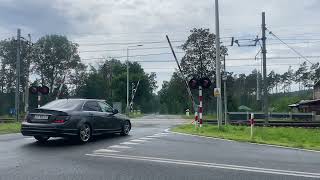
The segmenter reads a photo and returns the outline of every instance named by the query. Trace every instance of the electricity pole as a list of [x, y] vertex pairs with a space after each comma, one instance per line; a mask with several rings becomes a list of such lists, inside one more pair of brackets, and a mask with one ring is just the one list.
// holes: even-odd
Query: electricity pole
[[19, 28], [17, 31], [17, 51], [16, 68], [16, 86], [15, 97], [15, 101], [16, 121], [19, 121], [19, 114], [20, 96], [19, 90], [20, 88], [20, 50], [21, 42], [20, 44], [21, 37], [20, 39], [21, 34], [21, 30]]
[[[30, 57], [31, 56], [27, 57], [27, 74], [26, 79], [25, 94], [25, 103], [24, 112], [27, 112], [29, 107], [29, 75], [30, 61]], [[31, 36], [32, 35], [28, 34], [29, 48], [31, 50], [32, 43], [31, 42]]]
[[227, 125], [227, 114], [228, 110], [227, 105], [227, 86], [226, 88], [227, 76], [226, 69], [225, 54], [224, 57], [224, 74], [223, 78], [224, 82], [224, 117], [225, 125]]
[[266, 38], [265, 33], [266, 29], [265, 18], [265, 12], [262, 12], [262, 27], [261, 25], [262, 31], [262, 44], [263, 66], [263, 107], [265, 123], [268, 123], [268, 97], [267, 82], [267, 78], [266, 59]]
[[[219, 24], [219, 13], [218, 8], [219, 10], [218, 4], [218, 0], [215, 0], [215, 16], [216, 34], [216, 40], [215, 38], [216, 46], [216, 87], [221, 90], [221, 72], [220, 65], [221, 67], [220, 56], [220, 43]], [[220, 130], [222, 123], [222, 105], [221, 92], [220, 94], [217, 98], [217, 106], [218, 111], [217, 113], [218, 127]]]
[[127, 47], [127, 88], [126, 97], [127, 95], [126, 100], [127, 101], [126, 104], [127, 102], [126, 107], [126, 114], [129, 115], [129, 47]]

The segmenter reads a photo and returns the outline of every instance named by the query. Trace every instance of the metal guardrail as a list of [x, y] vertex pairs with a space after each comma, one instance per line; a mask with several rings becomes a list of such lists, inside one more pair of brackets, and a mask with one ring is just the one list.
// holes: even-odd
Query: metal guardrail
[[6, 123], [15, 122], [15, 119], [13, 118], [0, 118], [0, 123]]
[[[269, 121], [268, 124], [265, 124], [264, 121], [258, 120], [260, 121], [255, 121], [255, 126], [260, 126], [279, 127], [305, 127], [320, 128], [320, 121], [295, 121], [275, 120]], [[228, 122], [232, 125], [237, 125], [250, 126], [250, 121], [248, 120], [232, 120]], [[215, 120], [204, 120], [204, 124], [217, 124], [217, 121]]]
[[[315, 120], [315, 114], [311, 113], [275, 113], [271, 112], [268, 114], [269, 118], [282, 119], [299, 120], [303, 120], [310, 121]], [[264, 119], [264, 113], [258, 112], [228, 112], [229, 119], [232, 120], [244, 120], [249, 119], [250, 114], [253, 113], [256, 120], [257, 119]]]

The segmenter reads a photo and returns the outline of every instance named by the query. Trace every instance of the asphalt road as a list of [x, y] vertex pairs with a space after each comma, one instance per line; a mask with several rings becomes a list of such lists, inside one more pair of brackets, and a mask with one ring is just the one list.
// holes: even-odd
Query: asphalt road
[[320, 179], [320, 153], [274, 147], [199, 137], [171, 133], [165, 130], [184, 121], [177, 116], [148, 115], [140, 119], [133, 120], [133, 129], [130, 136], [124, 137], [117, 135], [110, 135], [98, 138], [90, 143], [82, 145], [72, 143], [66, 140], [57, 138], [51, 140], [45, 144], [39, 144], [32, 138], [24, 137], [19, 134], [4, 135], [0, 136], [0, 180], [32, 180], [89, 179], [141, 180], [166, 179], [176, 180], [181, 179], [194, 179], [198, 180], [205, 179], [260, 179]]

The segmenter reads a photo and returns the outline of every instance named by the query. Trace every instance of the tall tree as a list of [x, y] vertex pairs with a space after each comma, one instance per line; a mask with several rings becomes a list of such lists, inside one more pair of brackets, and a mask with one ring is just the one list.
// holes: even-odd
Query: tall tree
[[303, 75], [307, 70], [307, 63], [306, 61], [304, 62], [301, 64], [300, 63], [300, 67], [296, 70], [295, 75], [295, 81], [298, 82], [299, 86], [299, 90], [301, 90], [303, 86], [302, 87], [303, 80], [304, 82]]
[[55, 35], [48, 35], [40, 38], [34, 45], [34, 71], [39, 77], [40, 75], [41, 84], [49, 86], [51, 95], [55, 87], [59, 87], [59, 84], [65, 75], [69, 76], [72, 71], [79, 67], [80, 59], [78, 52], [78, 45], [68, 40], [65, 36]]
[[[209, 29], [201, 29], [203, 28], [197, 29], [196, 28], [190, 31], [191, 33], [184, 44], [182, 44], [182, 49], [186, 52], [181, 61], [181, 65], [183, 73], [189, 78], [198, 78], [202, 75], [211, 78], [215, 75], [215, 62], [216, 58], [215, 55], [216, 49], [214, 45], [215, 43], [215, 35], [209, 32]], [[225, 46], [221, 46], [221, 56], [227, 55], [227, 49]]]
[[316, 83], [320, 78], [320, 69], [319, 62], [316, 63], [311, 65], [310, 70], [310, 76], [309, 78], [310, 82], [310, 86], [313, 86], [315, 82]]
[[[1, 92], [10, 92], [14, 91], [15, 86], [16, 72], [17, 50], [17, 43], [16, 39], [12, 38], [11, 39], [7, 39], [0, 41], [0, 56], [1, 64], [0, 77], [1, 81], [0, 83], [1, 89], [0, 87]], [[30, 43], [23, 39], [21, 39], [20, 55], [21, 59], [21, 67], [20, 71], [21, 77], [20, 76], [21, 84], [21, 90], [25, 86], [26, 82], [26, 75], [30, 66], [29, 62], [31, 61], [31, 55], [32, 49]]]
[[267, 78], [267, 82], [268, 86], [267, 85], [268, 89], [267, 87], [268, 91], [269, 91], [273, 90], [276, 85], [276, 77], [275, 79], [276, 74], [273, 70], [268, 74]]

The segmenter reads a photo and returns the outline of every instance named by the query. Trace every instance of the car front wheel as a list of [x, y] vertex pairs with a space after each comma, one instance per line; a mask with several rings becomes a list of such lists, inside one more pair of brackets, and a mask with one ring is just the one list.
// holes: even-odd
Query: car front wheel
[[125, 136], [128, 135], [131, 129], [131, 125], [129, 121], [125, 121], [123, 124], [122, 128], [121, 135]]

